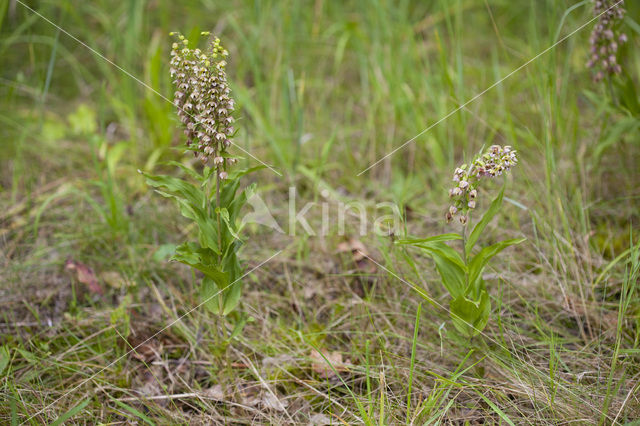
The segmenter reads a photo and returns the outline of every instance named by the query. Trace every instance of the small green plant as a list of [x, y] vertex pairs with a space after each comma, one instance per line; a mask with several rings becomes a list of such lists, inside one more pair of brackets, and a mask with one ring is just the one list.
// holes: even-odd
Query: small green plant
[[[504, 186], [467, 237], [467, 228], [471, 226], [471, 213], [476, 207], [479, 186], [487, 178], [493, 178], [501, 175], [517, 163], [516, 152], [507, 146], [503, 147], [494, 144], [485, 152], [478, 155], [469, 165], [463, 164], [455, 170], [453, 179], [457, 185], [448, 192], [453, 202], [446, 213], [446, 219], [449, 223], [457, 216], [462, 226], [462, 234], [448, 233], [422, 239], [398, 239], [397, 244], [417, 247], [434, 260], [443, 285], [451, 296], [449, 311], [455, 328], [466, 337], [472, 337], [482, 332], [488, 321], [491, 310], [491, 303], [483, 278], [483, 271], [493, 257], [507, 247], [522, 242], [523, 238], [505, 240], [483, 248], [474, 253], [474, 249], [487, 225], [501, 208], [504, 192]], [[453, 240], [462, 240], [461, 253], [446, 243]]]
[[188, 147], [203, 164], [202, 170], [198, 171], [177, 162], [169, 163], [183, 170], [187, 178], [145, 174], [147, 183], [163, 196], [177, 200], [182, 215], [193, 221], [197, 228], [197, 241], [188, 241], [178, 246], [172, 259], [188, 265], [203, 274], [200, 290], [201, 302], [211, 311], [222, 316], [231, 314], [239, 303], [242, 289], [243, 267], [238, 257], [238, 251], [243, 245], [236, 219], [242, 207], [255, 189], [255, 184], [240, 191], [240, 178], [256, 169], [230, 171], [230, 166], [236, 163], [238, 159], [227, 152], [234, 134], [233, 121], [234, 101], [231, 97], [225, 71], [227, 52], [221, 45], [219, 38], [214, 38], [207, 52], [189, 48], [189, 42], [183, 35], [171, 33], [176, 39], [172, 46], [171, 73], [175, 87], [175, 102], [178, 116], [183, 124]]

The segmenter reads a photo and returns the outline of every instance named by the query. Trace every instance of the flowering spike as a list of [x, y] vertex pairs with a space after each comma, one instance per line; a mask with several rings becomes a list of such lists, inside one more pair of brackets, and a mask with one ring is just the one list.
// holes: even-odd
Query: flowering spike
[[486, 177], [492, 178], [498, 176], [507, 171], [518, 162], [516, 151], [510, 146], [505, 146], [493, 145], [484, 152], [479, 154], [471, 163], [462, 165], [456, 168], [454, 172], [453, 181], [456, 182], [456, 186], [448, 190], [449, 196], [453, 202], [445, 216], [449, 223], [457, 213], [461, 214], [459, 220], [464, 226], [467, 222], [468, 218], [468, 210], [476, 208], [478, 192], [477, 188], [482, 179]]
[[623, 19], [626, 12], [624, 8], [624, 0], [595, 0], [593, 11], [598, 20], [590, 36], [590, 57], [586, 64], [586, 67], [594, 70], [593, 79], [596, 82], [601, 81], [607, 73], [609, 75], [619, 74], [622, 70], [616, 56], [618, 51], [618, 43], [622, 44], [627, 41], [627, 36], [623, 33], [616, 37]]
[[[225, 52], [218, 38], [211, 44], [208, 53], [188, 47], [188, 41], [181, 33], [173, 33], [174, 38], [181, 42], [172, 44], [171, 59], [171, 72], [174, 84], [177, 88], [174, 101], [179, 118], [186, 128], [187, 144], [194, 152], [196, 156], [206, 162], [213, 156], [221, 157], [231, 143], [227, 138], [233, 134], [231, 111], [233, 111], [235, 102], [230, 95], [231, 91], [227, 82], [225, 70], [226, 61], [219, 61], [215, 60], [219, 52]], [[222, 168], [225, 163], [217, 161], [215, 165]], [[210, 35], [207, 31], [201, 35]]]

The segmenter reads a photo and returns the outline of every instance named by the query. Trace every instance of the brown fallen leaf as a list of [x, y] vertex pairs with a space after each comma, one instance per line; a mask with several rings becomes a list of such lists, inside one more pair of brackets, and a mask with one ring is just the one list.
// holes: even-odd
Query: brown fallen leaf
[[225, 393], [220, 383], [209, 388], [204, 390], [204, 395], [208, 398], [219, 401], [223, 401], [225, 396]]
[[368, 258], [369, 254], [367, 248], [361, 241], [354, 238], [352, 238], [347, 242], [341, 242], [337, 247], [338, 253], [352, 252], [352, 259], [358, 269], [363, 272], [373, 274], [377, 269], [375, 264]]
[[346, 365], [343, 361], [342, 354], [336, 351], [330, 353], [327, 349], [322, 349], [322, 354], [314, 349], [310, 352], [310, 357], [312, 361], [312, 369], [319, 377], [324, 379], [336, 377], [336, 372], [342, 372], [347, 371]]
[[264, 392], [260, 402], [260, 405], [264, 408], [276, 411], [284, 411], [288, 405], [288, 401], [285, 400], [281, 400], [272, 394], [267, 392]]
[[91, 293], [95, 294], [104, 295], [104, 290], [100, 285], [97, 278], [95, 273], [92, 268], [80, 262], [70, 259], [65, 262], [65, 268], [70, 271], [75, 271], [78, 281], [86, 285]]
[[315, 413], [310, 417], [309, 421], [309, 425], [314, 426], [323, 426], [333, 424], [335, 424], [335, 421], [332, 421], [332, 419], [326, 415], [321, 413]]
[[163, 347], [162, 342], [154, 338], [150, 339], [146, 339], [144, 335], [137, 336], [133, 334], [127, 337], [128, 346], [131, 349], [130, 356], [143, 362], [148, 363], [161, 358], [161, 354], [163, 351]]

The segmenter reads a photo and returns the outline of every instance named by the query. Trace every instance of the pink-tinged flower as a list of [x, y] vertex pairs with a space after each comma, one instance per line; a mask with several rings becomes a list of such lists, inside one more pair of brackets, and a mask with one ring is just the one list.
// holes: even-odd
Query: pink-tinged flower
[[614, 75], [620, 73], [622, 70], [616, 55], [618, 51], [618, 43], [625, 43], [627, 39], [626, 33], [619, 34], [620, 29], [625, 13], [624, 4], [624, 0], [599, 0], [594, 2], [593, 11], [594, 15], [598, 20], [589, 38], [591, 57], [586, 64], [587, 68], [593, 69], [593, 78], [596, 83], [604, 79], [605, 75]]
[[462, 224], [466, 224], [468, 220], [468, 213], [470, 209], [475, 209], [477, 205], [478, 190], [477, 187], [487, 178], [491, 178], [499, 176], [508, 171], [518, 162], [517, 155], [517, 151], [508, 146], [493, 145], [485, 151], [477, 155], [469, 165], [462, 165], [454, 170], [454, 181], [457, 177], [459, 181], [457, 186], [448, 190], [449, 197], [453, 200], [445, 216], [448, 222], [456, 215], [459, 214], [459, 218]]
[[224, 153], [231, 143], [228, 138], [236, 132], [232, 126], [234, 120], [230, 113], [234, 110], [235, 101], [231, 98], [231, 90], [227, 82], [225, 69], [227, 62], [221, 58], [228, 56], [228, 52], [221, 46], [218, 38], [214, 39], [206, 52], [196, 48], [191, 50], [188, 39], [178, 33], [174, 33], [175, 41], [172, 45], [170, 67], [172, 82], [176, 88], [174, 102], [180, 120], [186, 128], [187, 143], [198, 157], [206, 162], [213, 156]]

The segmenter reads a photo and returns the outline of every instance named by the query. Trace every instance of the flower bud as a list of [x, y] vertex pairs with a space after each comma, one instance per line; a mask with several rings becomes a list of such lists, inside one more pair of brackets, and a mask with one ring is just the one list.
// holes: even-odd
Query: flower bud
[[453, 216], [448, 210], [445, 215], [446, 222], [449, 223], [452, 221], [453, 217]]

